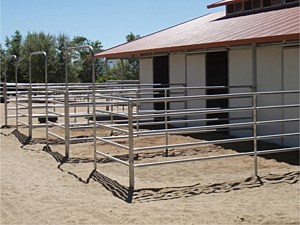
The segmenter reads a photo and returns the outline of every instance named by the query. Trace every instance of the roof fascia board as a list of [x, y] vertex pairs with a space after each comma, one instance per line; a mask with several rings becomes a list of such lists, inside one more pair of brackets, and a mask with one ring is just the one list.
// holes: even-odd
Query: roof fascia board
[[164, 53], [160, 54], [155, 54], [143, 55], [142, 54], [140, 58], [151, 58], [163, 56], [167, 56], [170, 54], [168, 53]]
[[255, 38], [229, 41], [209, 43], [199, 44], [184, 46], [178, 46], [163, 48], [155, 49], [141, 50], [130, 52], [126, 52], [106, 54], [103, 52], [100, 56], [96, 56], [96, 58], [125, 58], [129, 59], [134, 57], [137, 58], [138, 56], [156, 54], [163, 54], [172, 52], [185, 51], [189, 51], [198, 49], [224, 48], [228, 48], [228, 47], [245, 45], [252, 44], [266, 44], [276, 42], [292, 40], [299, 40], [299, 33], [294, 33], [296, 34], [291, 34], [274, 36]]
[[228, 48], [226, 47], [222, 47], [224, 48], [213, 48], [205, 49], [201, 49], [189, 51], [185, 52], [190, 55], [191, 54], [202, 54], [210, 52], [223, 52], [228, 50]]
[[236, 3], [245, 1], [243, 0], [234, 0], [230, 1], [221, 1], [211, 4], [207, 6], [208, 9], [215, 8], [221, 6], [223, 6]]

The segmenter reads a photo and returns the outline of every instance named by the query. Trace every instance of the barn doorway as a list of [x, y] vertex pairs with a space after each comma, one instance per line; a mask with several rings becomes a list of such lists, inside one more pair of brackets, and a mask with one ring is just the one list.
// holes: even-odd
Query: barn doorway
[[[211, 52], [206, 54], [206, 86], [228, 86], [228, 51], [222, 52]], [[214, 121], [208, 121], [206, 125], [212, 125], [223, 124], [228, 123], [228, 113], [218, 113], [216, 114], [208, 114], [206, 119], [217, 119]], [[216, 99], [212, 100], [207, 100], [206, 102], [207, 108], [228, 108], [228, 99]], [[228, 89], [214, 88], [216, 89], [207, 89], [206, 93], [207, 95], [224, 94], [228, 94]]]
[[[153, 83], [156, 84], [162, 84], [154, 87], [159, 87], [163, 88], [165, 87], [169, 87], [169, 57], [167, 56], [159, 56], [153, 58]], [[165, 108], [164, 103], [162, 102], [157, 102], [159, 103], [154, 103], [154, 109], [157, 110], [164, 110]], [[156, 97], [164, 97], [164, 91], [159, 91], [153, 96]]]

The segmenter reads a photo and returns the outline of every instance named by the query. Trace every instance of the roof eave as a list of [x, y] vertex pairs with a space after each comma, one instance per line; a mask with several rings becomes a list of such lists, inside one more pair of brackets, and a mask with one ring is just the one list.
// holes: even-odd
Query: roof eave
[[125, 58], [138, 58], [142, 55], [151, 54], [155, 54], [175, 52], [182, 51], [188, 51], [201, 49], [205, 49], [225, 47], [253, 44], [269, 43], [281, 41], [299, 40], [299, 33], [295, 33], [293, 34], [280, 35], [274, 36], [263, 37], [251, 38], [252, 39], [233, 40], [220, 42], [208, 43], [190, 45], [182, 46], [177, 46], [165, 48], [149, 49], [133, 51], [113, 53], [105, 53], [109, 51], [105, 51], [95, 55], [96, 58], [108, 58], [112, 59]]
[[222, 1], [211, 4], [206, 7], [209, 9], [214, 8], [227, 5], [230, 4], [241, 2], [244, 0], [233, 0], [231, 1], [226, 2]]

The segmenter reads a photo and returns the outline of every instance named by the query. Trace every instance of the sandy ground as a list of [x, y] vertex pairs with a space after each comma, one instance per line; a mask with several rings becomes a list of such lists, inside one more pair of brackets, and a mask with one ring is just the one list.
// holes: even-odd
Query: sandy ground
[[[97, 172], [93, 171], [92, 143], [82, 143], [71, 145], [70, 160], [64, 163], [64, 146], [60, 144], [51, 145], [49, 149], [44, 149], [44, 129], [34, 129], [33, 140], [29, 145], [22, 146], [17, 137], [28, 132], [26, 128], [20, 128], [18, 132], [12, 132], [16, 129], [12, 127], [8, 129], [1, 129], [1, 224], [299, 224], [300, 219], [299, 210], [299, 167], [293, 163], [281, 162], [272, 158], [259, 157], [259, 178], [253, 177], [253, 157], [249, 156], [209, 161], [194, 162], [156, 167], [137, 168], [135, 172], [135, 179], [136, 187], [133, 193], [128, 189], [128, 169], [122, 165], [103, 160], [99, 156]], [[170, 152], [173, 158], [214, 155], [232, 153], [237, 151], [231, 147], [210, 145], [200, 148], [180, 149]], [[162, 152], [154, 151], [150, 153], [139, 154], [138, 162], [150, 162], [165, 159]], [[199, 141], [191, 137], [172, 136], [170, 140], [175, 143]], [[124, 154], [106, 145], [98, 145], [102, 150], [114, 154]], [[160, 143], [160, 139], [139, 140], [145, 145], [154, 141]], [[3, 104], [1, 104], [1, 126], [3, 123]], [[87, 135], [87, 131], [78, 131], [77, 135]], [[10, 119], [8, 124], [14, 124], [14, 120]], [[250, 148], [242, 144], [240, 148]]]

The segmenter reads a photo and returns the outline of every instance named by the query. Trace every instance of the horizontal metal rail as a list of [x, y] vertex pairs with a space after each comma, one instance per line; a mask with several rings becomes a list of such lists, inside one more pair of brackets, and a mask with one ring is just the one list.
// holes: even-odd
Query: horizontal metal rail
[[[78, 125], [74, 127], [73, 127], [68, 128], [71, 130], [86, 129], [91, 129], [95, 126], [91, 125]], [[101, 126], [98, 126], [100, 125], [96, 126], [98, 128]]]
[[251, 122], [247, 122], [243, 123], [226, 124], [216, 125], [212, 125], [202, 126], [190, 127], [174, 128], [162, 129], [158, 130], [142, 131], [133, 132], [133, 134], [142, 134], [159, 133], [163, 133], [167, 131], [171, 133], [172, 131], [185, 133], [183, 132], [187, 131], [198, 130], [198, 131], [205, 130], [213, 129], [237, 127], [251, 126], [255, 123]]
[[104, 153], [99, 151], [96, 151], [96, 153], [101, 155], [112, 160], [120, 163], [124, 165], [129, 166], [129, 163], [125, 161], [121, 160], [117, 158]]
[[99, 140], [104, 142], [110, 144], [120, 147], [120, 148], [128, 150], [129, 149], [128, 146], [123, 145], [112, 141], [108, 140], [104, 137], [96, 137], [96, 140]]
[[269, 135], [257, 136], [257, 140], [262, 140], [271, 139], [280, 138], [288, 136], [296, 136], [300, 134], [299, 132], [295, 132], [293, 133], [289, 133], [277, 134]]
[[65, 138], [58, 135], [54, 133], [49, 131], [48, 134], [49, 134], [61, 140], [65, 141]]
[[278, 153], [282, 153], [300, 150], [300, 147], [290, 147], [288, 148], [275, 149], [269, 150], [261, 150], [256, 153], [259, 155], [271, 154]]
[[28, 123], [24, 122], [25, 121], [18, 120], [18, 122], [26, 126], [27, 127], [28, 127]]
[[213, 145], [221, 144], [237, 142], [251, 141], [255, 138], [251, 137], [246, 137], [242, 138], [237, 138], [221, 140], [211, 141], [195, 142], [191, 143], [173, 144], [165, 145], [161, 145], [146, 147], [138, 147], [132, 149], [135, 151], [141, 151], [159, 149], [171, 148], [186, 147], [195, 146], [206, 145], [215, 144]]
[[61, 128], [64, 128], [64, 124], [62, 123], [56, 123], [49, 121], [48, 120], [48, 124], [51, 125]]
[[[182, 84], [164, 87], [160, 85], [118, 84], [107, 83], [98, 85], [94, 82], [82, 84], [71, 83], [49, 84], [23, 84], [17, 83], [7, 86], [6, 93], [9, 97], [9, 101], [16, 104], [16, 109], [21, 111], [13, 115], [14, 108], [7, 108], [10, 113], [7, 118], [16, 117], [27, 117], [52, 116], [63, 117], [63, 122], [57, 123], [46, 121], [47, 126], [56, 127], [65, 129], [66, 138], [48, 130], [49, 134], [63, 141], [66, 145], [83, 141], [94, 141], [94, 159], [97, 163], [96, 155], [101, 155], [106, 158], [129, 166], [130, 182], [130, 187], [133, 187], [134, 168], [211, 159], [225, 158], [243, 156], [253, 156], [257, 175], [257, 156], [261, 155], [300, 150], [299, 147], [291, 147], [267, 150], [258, 150], [257, 141], [272, 141], [278, 139], [284, 140], [288, 137], [299, 137], [299, 130], [292, 129], [289, 133], [285, 131], [268, 130], [261, 133], [265, 126], [271, 126], [277, 124], [283, 125], [290, 123], [298, 123], [300, 118], [287, 118], [283, 115], [271, 120], [262, 119], [259, 112], [265, 112], [269, 110], [298, 109], [300, 105], [297, 101], [283, 105], [284, 101], [276, 105], [262, 105], [260, 98], [269, 95], [277, 95], [281, 96], [293, 94], [299, 95], [300, 90], [281, 91], [251, 92], [254, 87], [248, 85], [234, 86], [186, 87]], [[146, 152], [150, 150], [165, 150], [166, 156], [169, 149], [243, 142], [253, 142], [253, 151], [242, 153], [186, 158], [171, 160], [136, 164], [133, 155], [138, 152]], [[178, 134], [204, 133], [208, 132], [213, 133], [220, 131], [237, 131], [239, 130], [247, 131], [247, 136], [206, 141], [198, 141], [192, 142], [188, 139], [180, 143], [172, 143], [169, 135]], [[213, 108], [201, 107], [188, 108], [189, 104], [198, 101], [204, 103], [208, 100], [222, 100], [220, 99], [239, 100], [244, 102], [236, 107], [231, 105], [226, 108], [217, 107]], [[124, 150], [128, 151], [128, 162], [97, 150], [96, 140]], [[71, 137], [69, 131], [89, 128], [100, 129], [104, 128], [112, 131], [110, 136], [101, 133], [97, 136], [97, 131], [88, 137]], [[140, 137], [157, 137], [164, 137], [164, 144], [157, 144], [155, 140], [149, 145], [138, 147], [142, 145]], [[209, 89], [221, 89], [228, 90], [229, 94], [216, 94], [212, 95], [200, 94]], [[21, 112], [23, 110], [38, 110], [44, 108], [47, 101], [47, 109], [45, 114]], [[157, 111], [154, 106], [157, 102], [165, 106]], [[218, 118], [218, 113], [227, 113], [226, 118]], [[150, 110], [142, 110], [143, 104], [151, 106]], [[46, 124], [32, 124], [32, 127], [44, 127]], [[160, 129], [146, 128], [142, 126], [159, 126]], [[29, 102], [29, 92], [33, 96]], [[181, 108], [171, 103], [179, 103]], [[240, 93], [231, 93], [231, 90], [238, 91]], [[211, 118], [206, 115], [214, 116], [217, 118]], [[100, 116], [106, 117], [101, 121]], [[77, 49], [79, 48], [75, 47], [68, 50]], [[77, 122], [77, 119], [81, 121], [87, 122]], [[83, 46], [79, 49], [87, 48]], [[27, 126], [28, 124], [19, 122]], [[124, 140], [126, 144], [122, 144]]]
[[127, 134], [129, 133], [127, 130], [123, 129], [113, 126], [105, 125], [106, 124], [96, 123], [98, 124], [98, 127], [110, 128], [109, 129], [121, 132]]
[[[230, 158], [246, 156], [254, 156], [255, 152], [253, 151], [249, 152], [237, 153], [230, 154], [220, 155], [211, 156], [201, 157], [190, 158], [177, 160], [163, 161], [157, 162], [143, 163], [135, 164], [134, 167], [145, 167], [161, 165], [173, 164], [178, 163], [182, 163], [195, 161], [206, 160], [219, 159], [226, 158]], [[277, 153], [281, 153], [293, 151], [298, 150], [300, 149], [299, 147], [295, 147], [291, 148], [288, 148], [272, 150], [268, 150], [258, 151], [257, 154], [260, 155], [270, 154]]]
[[[124, 112], [123, 113], [117, 112], [109, 112], [110, 115], [115, 116], [119, 116], [124, 118], [128, 118], [128, 114]], [[99, 109], [95, 111], [98, 113], [100, 112], [101, 113], [107, 113], [107, 111], [105, 110], [99, 110]]]
[[204, 114], [212, 114], [230, 112], [238, 112], [247, 111], [251, 111], [255, 108], [251, 107], [246, 107], [242, 108], [241, 106], [241, 108], [223, 109], [204, 110], [200, 111], [186, 111], [188, 112], [183, 111], [175, 113], [169, 113], [167, 112], [163, 114], [142, 114], [140, 115], [136, 114], [135, 113], [134, 118], [139, 118], [156, 117], [168, 116], [166, 117], [174, 116], [186, 116]]
[[81, 138], [78, 137], [74, 138], [70, 138], [69, 140], [70, 142], [85, 141], [93, 141], [94, 139], [94, 137], [83, 137]]
[[250, 155], [252, 154], [253, 156], [254, 152], [249, 152], [251, 153], [245, 152], [247, 153], [238, 153], [222, 155], [214, 156], [201, 157], [189, 158], [177, 160], [164, 161], [156, 162], [145, 163], [135, 164], [134, 167], [144, 167], [149, 166], [162, 165], [178, 163], [182, 163], [195, 161], [204, 160], [210, 160], [215, 159], [230, 158], [237, 157]]
[[300, 105], [300, 104], [291, 104], [289, 105], [283, 105], [269, 106], [263, 106], [257, 107], [257, 110], [264, 109], [271, 109], [286, 108], [290, 108], [299, 107]]

